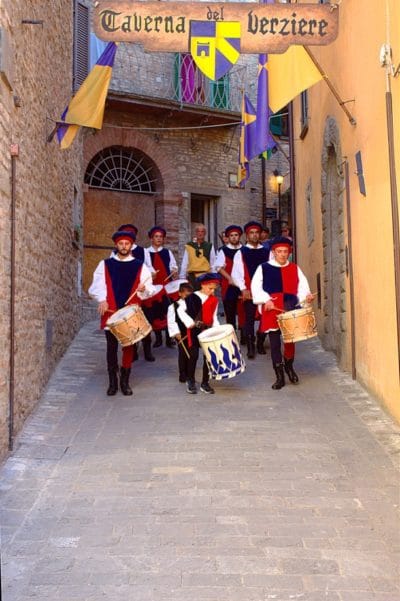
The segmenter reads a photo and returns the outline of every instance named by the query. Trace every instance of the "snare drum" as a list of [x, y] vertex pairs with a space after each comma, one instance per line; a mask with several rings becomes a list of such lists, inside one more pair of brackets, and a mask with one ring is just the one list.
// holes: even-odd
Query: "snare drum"
[[241, 373], [245, 370], [245, 363], [241, 353], [239, 344], [233, 327], [230, 323], [224, 325], [216, 326], [208, 329], [197, 336], [203, 351], [210, 373], [210, 377], [217, 380], [221, 380], [227, 378], [231, 378]]
[[277, 316], [278, 323], [281, 330], [283, 341], [287, 343], [294, 343], [314, 337], [318, 335], [317, 330], [315, 316], [311, 305], [303, 308], [285, 312]]
[[138, 342], [150, 333], [152, 329], [139, 305], [133, 304], [124, 307], [115, 312], [106, 322], [106, 326], [114, 335], [120, 343], [122, 347], [129, 346]]
[[166, 292], [168, 296], [171, 300], [173, 302], [179, 299], [179, 290], [180, 284], [189, 282], [185, 279], [178, 279], [168, 282], [164, 287]]
[[144, 313], [148, 321], [151, 323], [153, 330], [161, 330], [167, 328], [167, 315], [168, 307], [170, 303], [163, 286], [159, 284], [157, 285], [152, 285], [155, 291], [153, 295], [142, 301], [142, 305]]

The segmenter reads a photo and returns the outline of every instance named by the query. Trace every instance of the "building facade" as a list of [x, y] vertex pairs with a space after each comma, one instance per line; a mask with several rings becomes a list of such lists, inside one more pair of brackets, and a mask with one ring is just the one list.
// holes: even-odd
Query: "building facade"
[[[340, 105], [324, 81], [319, 82], [294, 102], [294, 148], [296, 203], [296, 237], [299, 262], [310, 277], [312, 288], [320, 293], [320, 302], [316, 309], [319, 333], [325, 347], [335, 352], [341, 365], [377, 396], [392, 415], [400, 419], [399, 347], [399, 250], [398, 229], [399, 217], [397, 200], [400, 171], [400, 79], [398, 66], [400, 62], [400, 6], [396, 0], [363, 3], [362, 9], [357, 0], [348, 0], [340, 5], [339, 36], [333, 44], [312, 51], [315, 57], [335, 88], [344, 104]], [[393, 66], [391, 73], [382, 64], [382, 45], [391, 43]], [[394, 111], [387, 110], [391, 99]], [[392, 134], [393, 146], [387, 142]]]
[[3, 0], [0, 7], [0, 207], [1, 297], [0, 326], [2, 334], [2, 349], [0, 356], [0, 455], [4, 456], [9, 445], [34, 407], [51, 373], [70, 342], [80, 323], [81, 269], [81, 246], [79, 240], [79, 229], [82, 219], [82, 142], [79, 136], [72, 149], [62, 153], [55, 144], [50, 142], [56, 119], [70, 98], [72, 91], [73, 64], [72, 53], [73, 43], [74, 3], [67, 0], [56, 0], [50, 3], [39, 3], [32, 0], [17, 1]]

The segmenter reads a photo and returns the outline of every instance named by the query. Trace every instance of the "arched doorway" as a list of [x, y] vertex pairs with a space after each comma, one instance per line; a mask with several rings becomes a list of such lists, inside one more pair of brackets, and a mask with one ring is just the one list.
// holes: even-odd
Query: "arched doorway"
[[160, 188], [161, 178], [155, 163], [144, 153], [137, 149], [120, 146], [111, 146], [100, 150], [90, 161], [85, 172], [84, 213], [84, 241], [83, 286], [86, 291], [91, 283], [93, 272], [99, 261], [109, 255], [113, 246], [110, 235], [122, 224], [133, 223], [139, 228], [138, 244], [148, 245], [147, 230], [155, 224], [155, 197]]
[[324, 332], [322, 336], [322, 340], [324, 347], [334, 352], [340, 361], [344, 358], [346, 347], [347, 318], [346, 313], [346, 251], [344, 211], [344, 192], [345, 188], [339, 130], [335, 119], [329, 117], [326, 122], [322, 155], [322, 179], [321, 183], [322, 199], [321, 203], [323, 236], [324, 284]]

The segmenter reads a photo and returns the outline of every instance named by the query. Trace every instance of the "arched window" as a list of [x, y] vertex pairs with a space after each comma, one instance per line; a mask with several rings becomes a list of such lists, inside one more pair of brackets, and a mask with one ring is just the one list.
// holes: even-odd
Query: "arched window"
[[94, 188], [107, 189], [117, 191], [150, 194], [154, 194], [156, 190], [157, 177], [154, 166], [150, 159], [140, 151], [118, 146], [114, 146], [102, 150], [90, 161], [85, 176], [85, 183]]

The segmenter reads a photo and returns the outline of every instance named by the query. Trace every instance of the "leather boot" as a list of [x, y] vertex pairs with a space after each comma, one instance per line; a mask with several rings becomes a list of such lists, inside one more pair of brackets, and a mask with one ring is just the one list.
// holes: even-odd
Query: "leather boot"
[[261, 355], [265, 355], [266, 353], [265, 349], [264, 348], [264, 343], [266, 335], [265, 333], [258, 332], [257, 335], [257, 353]]
[[175, 340], [169, 336], [168, 330], [166, 330], [166, 347], [171, 348], [175, 347]]
[[133, 394], [132, 389], [131, 389], [129, 384], [130, 368], [127, 368], [121, 367], [120, 374], [120, 387], [122, 392], [124, 396], [129, 396]]
[[293, 363], [294, 359], [286, 359], [285, 357], [284, 362], [284, 368], [286, 372], [291, 383], [296, 384], [300, 381], [299, 380], [298, 376], [294, 370], [293, 367]]
[[118, 389], [118, 377], [117, 379], [118, 368], [116, 368], [112, 370], [108, 370], [109, 380], [109, 386], [107, 390], [107, 395], [109, 396], [113, 396], [117, 393]]
[[247, 357], [250, 359], [254, 359], [255, 357], [255, 339], [254, 335], [248, 335], [247, 338], [247, 350], [248, 348]]
[[273, 365], [276, 375], [277, 378], [275, 382], [272, 386], [272, 389], [277, 390], [278, 390], [285, 386], [284, 369], [284, 365], [283, 363], [277, 364], [274, 363]]
[[156, 331], [155, 332], [155, 341], [153, 345], [154, 349], [155, 348], [162, 346], [162, 331], [158, 330]]
[[145, 360], [150, 362], [154, 362], [156, 358], [152, 355], [151, 348], [151, 334], [148, 334], [142, 341], [143, 348]]

